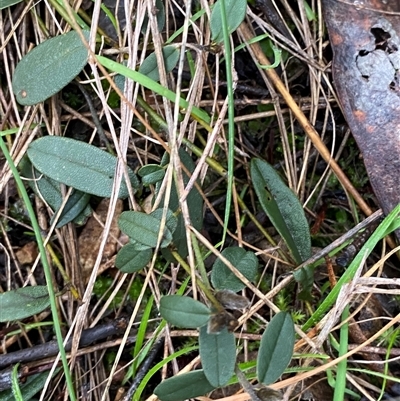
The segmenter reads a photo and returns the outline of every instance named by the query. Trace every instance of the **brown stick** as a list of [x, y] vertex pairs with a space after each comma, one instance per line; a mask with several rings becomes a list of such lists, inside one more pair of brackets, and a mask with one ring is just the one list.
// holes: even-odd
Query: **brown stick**
[[[269, 69], [263, 70], [276, 89], [281, 95], [308, 136], [315, 147], [331, 168], [344, 188], [349, 192], [362, 211], [368, 216], [372, 214], [373, 212], [366, 203], [347, 177], [337, 163], [332, 157], [328, 149], [321, 139], [316, 131], [295, 101], [274, 69]], [[256, 58], [261, 65], [271, 65], [258, 43], [253, 43], [248, 45]], [[254, 36], [245, 22], [239, 26], [239, 31], [243, 39], [247, 42], [254, 38]]]

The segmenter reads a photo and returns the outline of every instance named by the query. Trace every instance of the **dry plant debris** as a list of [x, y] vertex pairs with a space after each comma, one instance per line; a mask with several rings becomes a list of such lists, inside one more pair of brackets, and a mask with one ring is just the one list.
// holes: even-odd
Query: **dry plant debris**
[[[41, 193], [39, 181], [45, 175], [34, 170], [24, 180], [41, 229], [51, 270], [51, 283], [56, 293], [56, 309], [63, 337], [68, 339], [68, 361], [75, 396], [89, 400], [158, 399], [153, 390], [166, 379], [191, 372], [210, 386], [201, 369], [196, 329], [171, 327], [159, 316], [167, 295], [190, 297], [209, 328], [200, 330], [201, 341], [213, 342], [212, 332], [221, 331], [236, 347], [234, 355], [245, 374], [240, 386], [198, 395], [201, 400], [317, 399], [331, 401], [337, 388], [348, 389], [347, 398], [378, 400], [381, 394], [396, 396], [399, 380], [398, 311], [398, 258], [380, 239], [399, 222], [395, 213], [363, 238], [370, 247], [360, 256], [361, 242], [341, 258], [347, 270], [326, 255], [336, 253], [381, 215], [379, 204], [388, 215], [399, 197], [382, 195], [389, 186], [396, 188], [397, 173], [387, 174], [369, 150], [370, 142], [360, 138], [359, 116], [343, 96], [345, 83], [338, 78], [336, 90], [332, 83], [332, 50], [339, 52], [334, 34], [331, 45], [325, 31], [322, 4], [327, 15], [339, 5], [347, 10], [343, 18], [376, 12], [375, 0], [358, 9], [354, 2], [267, 0], [244, 3], [245, 20], [230, 32], [232, 59], [224, 60], [228, 45], [213, 43], [211, 25], [212, 3], [179, 1], [91, 2], [66, 3], [48, 2], [11, 4], [0, 0], [0, 132], [10, 155], [20, 174], [29, 148], [38, 138], [50, 136], [73, 138], [114, 155], [116, 176], [103, 175], [116, 184], [106, 200], [93, 194], [82, 208], [96, 209], [94, 216], [57, 227], [54, 217], [76, 192], [56, 182], [60, 198], [53, 204]], [[20, 321], [2, 321], [0, 311], [0, 367], [0, 398], [11, 389], [11, 365], [20, 361], [19, 384], [25, 392], [33, 375], [57, 369], [50, 381], [37, 383], [37, 399], [65, 398], [68, 384], [54, 354], [54, 325], [49, 310]], [[88, 63], [75, 79], [80, 85], [71, 84], [37, 105], [25, 107], [18, 104], [11, 85], [18, 61], [45, 40], [84, 26], [88, 44]], [[22, 287], [47, 285], [41, 260], [21, 259], [21, 254], [31, 245], [33, 229], [10, 166], [3, 154], [0, 159], [0, 295]], [[269, 162], [299, 200], [312, 232], [313, 257], [296, 264], [282, 234], [265, 215], [249, 170], [252, 157]], [[126, 274], [115, 268], [115, 250], [128, 245], [142, 252], [140, 241], [121, 239], [116, 217], [122, 212], [156, 214], [160, 221], [156, 242], [143, 269]], [[294, 355], [287, 370], [267, 388], [252, 386], [264, 333], [275, 315], [282, 327], [295, 324]], [[226, 302], [206, 283], [217, 257], [230, 269], [226, 275], [239, 281], [241, 291]], [[222, 250], [233, 246], [256, 254], [259, 265], [255, 279], [238, 269], [241, 264], [223, 257]], [[151, 54], [156, 63], [149, 82], [124, 78], [113, 71], [136, 74]], [[128, 176], [127, 166], [143, 185], [127, 188], [125, 199], [118, 199], [120, 183]], [[388, 150], [380, 159], [396, 152], [387, 139], [371, 146]], [[171, 216], [160, 213], [169, 196], [176, 205]], [[181, 227], [179, 253], [173, 246], [175, 225]], [[200, 200], [195, 211], [202, 221], [193, 222], [192, 193]], [[360, 144], [370, 181], [349, 130]], [[233, 161], [232, 187], [228, 185], [229, 160]], [[225, 220], [226, 198], [232, 196], [230, 213]], [[383, 111], [395, 105], [385, 93], [378, 100], [391, 103]], [[143, 236], [154, 235], [150, 227], [142, 226]], [[164, 64], [163, 47], [170, 46]], [[350, 128], [341, 114], [339, 98]], [[230, 88], [228, 65], [234, 82]], [[228, 95], [233, 88], [233, 100], [228, 103]], [[385, 129], [385, 136], [397, 131], [393, 129]], [[182, 148], [191, 161], [185, 163]], [[262, 376], [271, 377], [266, 366]], [[228, 134], [234, 128], [234, 142]]]

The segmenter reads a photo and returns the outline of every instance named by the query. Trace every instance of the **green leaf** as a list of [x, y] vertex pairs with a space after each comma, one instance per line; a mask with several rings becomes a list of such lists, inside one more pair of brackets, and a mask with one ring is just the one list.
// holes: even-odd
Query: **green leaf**
[[234, 334], [230, 332], [225, 328], [218, 334], [208, 334], [206, 325], [200, 328], [199, 338], [200, 356], [203, 370], [206, 377], [210, 384], [216, 387], [224, 386], [233, 377], [236, 361], [236, 347]]
[[153, 249], [149, 248], [145, 250], [137, 250], [135, 244], [127, 244], [121, 248], [116, 257], [115, 261], [115, 265], [121, 272], [126, 273], [133, 273], [138, 271], [142, 269], [149, 263], [151, 259], [153, 254]]
[[58, 182], [42, 174], [36, 169], [32, 165], [28, 157], [24, 156], [20, 164], [21, 172], [22, 176], [27, 179], [26, 181], [31, 189], [33, 190], [38, 197], [42, 197], [50, 206], [54, 210], [52, 211], [58, 210], [62, 203], [62, 199], [61, 184]]
[[0, 294], [0, 322], [7, 322], [24, 319], [24, 318], [29, 317], [41, 312], [45, 309], [49, 307], [50, 303], [47, 287], [45, 286], [34, 286], [32, 287], [25, 287], [5, 292]]
[[[132, 211], [129, 211], [121, 213], [118, 223], [121, 230], [123, 232], [131, 238], [136, 241], [152, 248], [156, 247], [160, 229], [161, 218], [159, 219], [141, 212]], [[162, 248], [166, 247], [172, 242], [172, 234], [168, 228], [168, 226], [166, 226], [160, 246]]]
[[297, 197], [283, 182], [272, 166], [260, 159], [252, 159], [251, 164], [251, 176], [257, 196], [265, 212], [268, 216], [274, 226], [285, 241], [297, 264], [300, 264], [311, 256], [311, 240], [309, 228], [302, 206]]
[[[160, 33], [163, 29], [165, 24], [165, 9], [164, 4], [162, 0], [156, 0], [155, 5], [155, 10], [157, 13], [156, 17], [157, 21], [157, 25]], [[141, 29], [142, 34], [146, 34], [148, 23], [148, 15], [146, 14], [144, 19], [143, 22]]]
[[[173, 237], [173, 242], [179, 255], [183, 258], [187, 257], [188, 253], [185, 225], [184, 220], [180, 211], [180, 203], [176, 188], [175, 179], [171, 189], [170, 199], [168, 207], [174, 213], [180, 213], [177, 215], [178, 221], [177, 228], [174, 232]], [[191, 223], [196, 230], [201, 230], [203, 222], [203, 200], [198, 190], [194, 186], [187, 197], [187, 201]], [[190, 155], [182, 148], [179, 151], [179, 156], [182, 163], [191, 174], [195, 170], [195, 165]], [[169, 161], [169, 154], [165, 153], [161, 162], [161, 166], [164, 167], [168, 165]], [[170, 261], [175, 260], [167, 249], [161, 251], [165, 258]], [[185, 187], [190, 179], [186, 173], [182, 170], [183, 180]], [[157, 193], [159, 190], [159, 185], [157, 188]]]
[[[173, 214], [171, 210], [167, 209], [166, 220], [166, 226], [171, 233], [172, 234], [174, 233], [177, 227], [178, 221], [174, 214]], [[150, 213], [150, 217], [151, 216], [155, 218], [161, 222], [161, 221], [163, 214], [163, 209], [159, 208]]]
[[[153, 52], [144, 60], [140, 67], [138, 71], [142, 74], [155, 81], [159, 81], [160, 79], [159, 70], [158, 66], [155, 52]], [[178, 62], [180, 54], [179, 50], [173, 45], [163, 47], [162, 51], [165, 67], [166, 73], [171, 72], [175, 67]]]
[[[254, 281], [256, 277], [258, 266], [258, 260], [254, 253], [249, 251], [247, 253], [243, 248], [237, 247], [230, 247], [223, 250], [221, 254], [230, 262], [250, 281]], [[235, 275], [220, 259], [217, 259], [212, 267], [211, 280], [214, 288], [220, 290], [225, 289], [237, 292], [245, 288], [245, 284], [238, 278]]]
[[162, 181], [165, 175], [165, 169], [158, 165], [150, 164], [148, 164], [139, 169], [138, 174], [142, 179], [142, 185], [147, 186], [158, 183], [158, 182]]
[[[27, 180], [28, 184], [38, 197], [42, 197], [50, 206], [56, 215], [62, 204], [63, 198], [60, 183], [46, 176], [33, 167], [28, 157], [24, 157], [20, 163], [21, 173]], [[73, 220], [78, 225], [85, 220], [91, 214], [92, 210], [89, 204], [90, 196], [91, 195], [74, 190], [71, 194], [62, 212], [56, 227], [59, 228]], [[53, 223], [54, 215], [50, 222]]]
[[269, 323], [262, 337], [257, 360], [257, 374], [258, 380], [266, 385], [274, 383], [282, 374], [288, 365], [292, 357], [294, 348], [295, 334], [294, 325], [290, 314], [286, 312], [279, 312]]
[[[236, 30], [243, 21], [246, 14], [247, 0], [225, 0], [225, 8], [228, 30], [229, 35]], [[211, 14], [210, 24], [211, 28], [212, 40], [214, 42], [219, 43], [223, 42], [222, 17], [221, 12], [221, 0], [218, 0], [215, 4]]]
[[[21, 390], [22, 396], [24, 401], [28, 401], [32, 399], [33, 396], [43, 389], [45, 383], [49, 375], [49, 372], [42, 372], [42, 373], [27, 377], [23, 383], [18, 383]], [[11, 389], [6, 389], [8, 390], [0, 391], [0, 401], [15, 401], [14, 395]], [[53, 374], [53, 376], [59, 372], [61, 368], [57, 368]]]
[[162, 317], [170, 323], [179, 327], [192, 328], [196, 328], [206, 325], [211, 315], [210, 309], [204, 304], [189, 297], [177, 295], [169, 295], [161, 298], [160, 305], [160, 313]]
[[[109, 197], [111, 196], [117, 160], [116, 157], [92, 145], [69, 138], [54, 136], [46, 136], [32, 142], [28, 148], [28, 155], [32, 163], [40, 172], [53, 179], [84, 192], [101, 197]], [[128, 168], [129, 175], [133, 188], [137, 189], [140, 186], [136, 175]], [[123, 178], [120, 190], [119, 197], [124, 198], [128, 196], [128, 190]]]
[[154, 393], [161, 401], [182, 401], [204, 395], [215, 389], [208, 381], [202, 369], [172, 377], [162, 382], [155, 388]]
[[[178, 101], [179, 105], [182, 109], [187, 109], [189, 105], [188, 101], [182, 98], [176, 99], [176, 94], [172, 91], [156, 82], [144, 75], [121, 64], [102, 56], [97, 55], [96, 60], [107, 69], [120, 74], [138, 83], [144, 87], [155, 92], [173, 102]], [[191, 109], [191, 114], [204, 122], [209, 123], [210, 121], [210, 116], [203, 110], [194, 106]]]
[[0, 0], [0, 10], [4, 9], [11, 6], [19, 3], [23, 1], [21, 0]]
[[[86, 64], [88, 59], [88, 51], [77, 32], [74, 31], [49, 39], [40, 44], [21, 59], [15, 70], [12, 82], [12, 88], [18, 102], [23, 105], [31, 105], [39, 103], [54, 95], [62, 89], [78, 75]], [[85, 39], [89, 40], [89, 31], [82, 31]]]
[[[67, 224], [72, 221], [83, 220], [91, 214], [92, 210], [89, 203], [91, 196], [90, 194], [75, 190], [70, 196], [63, 210], [57, 223], [56, 228], [59, 228]], [[52, 224], [53, 219], [52, 217], [51, 224]], [[58, 210], [54, 211], [57, 213]]]

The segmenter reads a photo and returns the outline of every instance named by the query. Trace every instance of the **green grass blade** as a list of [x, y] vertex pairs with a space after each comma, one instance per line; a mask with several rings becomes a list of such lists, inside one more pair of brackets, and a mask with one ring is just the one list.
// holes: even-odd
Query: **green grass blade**
[[360, 264], [365, 257], [369, 255], [379, 241], [383, 238], [390, 232], [394, 231], [400, 227], [400, 221], [399, 217], [400, 209], [400, 204], [393, 209], [393, 210], [384, 220], [375, 231], [361, 249], [335, 286], [318, 308], [301, 329], [304, 331], [308, 330], [316, 324], [333, 304], [336, 300], [340, 290], [344, 284], [348, 283], [354, 276]]
[[[121, 64], [111, 60], [105, 57], [97, 55], [96, 60], [106, 68], [114, 72], [116, 72], [126, 77], [131, 79], [146, 88], [164, 97], [173, 102], [175, 102], [176, 98], [176, 94], [172, 91], [166, 88], [144, 75]], [[206, 123], [207, 125], [210, 121], [210, 116], [203, 110], [194, 106], [193, 106], [191, 111], [193, 116]], [[179, 102], [179, 106], [183, 109], [187, 109], [189, 107], [189, 103], [184, 99], [180, 98]]]
[[[347, 364], [347, 358], [338, 363], [337, 369], [336, 384], [334, 388], [334, 396], [333, 401], [341, 401], [345, 399], [346, 384]], [[348, 327], [348, 322], [342, 325], [340, 332], [339, 357], [346, 354], [348, 351], [348, 336], [349, 332]], [[342, 314], [342, 321], [344, 321], [348, 318], [349, 314], [349, 306], [346, 306]]]
[[75, 392], [63, 344], [63, 339], [61, 331], [61, 325], [58, 316], [58, 311], [56, 303], [55, 293], [53, 287], [51, 271], [47, 260], [46, 253], [37, 219], [29, 197], [17, 169], [13, 161], [6, 145], [1, 135], [0, 136], [0, 147], [6, 159], [27, 209], [35, 235], [39, 250], [44, 271], [50, 299], [50, 303], [56, 337], [61, 357], [69, 395], [71, 401], [75, 401], [76, 399]]
[[233, 83], [231, 59], [231, 49], [229, 37], [229, 32], [226, 13], [225, 0], [221, 0], [221, 17], [224, 47], [226, 62], [226, 74], [228, 98], [228, 165], [227, 188], [226, 207], [225, 205], [224, 224], [222, 242], [223, 244], [225, 241], [229, 221], [232, 198], [232, 193], [234, 177], [234, 139], [235, 135], [234, 126], [234, 116], [235, 110], [233, 92]]
[[[134, 349], [133, 354], [134, 358], [138, 357], [145, 339], [148, 322], [150, 318], [150, 314], [152, 309], [154, 298], [152, 295], [146, 305], [139, 327], [137, 335]], [[133, 364], [133, 375], [135, 375], [137, 367], [140, 365], [142, 358], [137, 358]]]
[[154, 374], [163, 367], [163, 366], [179, 356], [184, 355], [193, 351], [198, 350], [199, 346], [193, 346], [191, 347], [186, 347], [170, 355], [157, 364], [151, 369], [149, 371], [143, 379], [133, 397], [133, 401], [139, 401], [142, 399], [141, 396], [143, 391]]

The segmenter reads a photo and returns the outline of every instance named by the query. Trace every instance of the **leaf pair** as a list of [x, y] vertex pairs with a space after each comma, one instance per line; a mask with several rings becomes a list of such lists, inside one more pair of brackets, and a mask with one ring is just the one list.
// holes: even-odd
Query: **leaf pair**
[[[169, 378], [157, 386], [154, 392], [162, 401], [181, 401], [203, 395], [218, 387], [225, 385], [233, 376], [236, 362], [236, 348], [234, 335], [225, 329], [219, 334], [209, 334], [205, 325], [200, 328], [199, 339], [201, 360], [203, 369]], [[276, 381], [282, 374], [291, 360], [295, 339], [294, 326], [290, 314], [281, 311], [272, 319], [262, 337], [257, 359], [257, 375], [259, 382], [268, 385]], [[178, 322], [181, 327], [185, 321], [194, 326], [203, 323], [210, 316], [210, 312], [206, 306], [188, 297], [171, 296], [161, 298], [160, 311], [161, 315], [171, 323]]]
[[179, 327], [192, 328], [200, 328], [199, 342], [201, 359], [205, 375], [209, 383], [213, 388], [221, 386], [226, 384], [232, 376], [234, 372], [236, 356], [236, 349], [234, 335], [225, 328], [219, 334], [209, 333], [207, 329], [207, 324], [212, 315], [212, 311], [205, 305], [189, 297], [174, 295], [162, 297], [160, 303], [160, 313], [162, 317], [170, 323]]
[[[153, 250], [157, 245], [163, 213], [163, 209], [157, 209], [149, 215], [145, 213], [133, 211], [122, 212], [118, 222], [121, 231], [130, 237], [131, 242], [123, 247], [118, 253], [115, 263], [116, 267], [124, 273], [132, 273], [140, 270], [146, 266], [152, 258]], [[162, 239], [160, 245], [161, 250], [166, 247], [172, 242], [174, 232], [177, 227], [177, 219], [170, 210], [168, 210]]]

